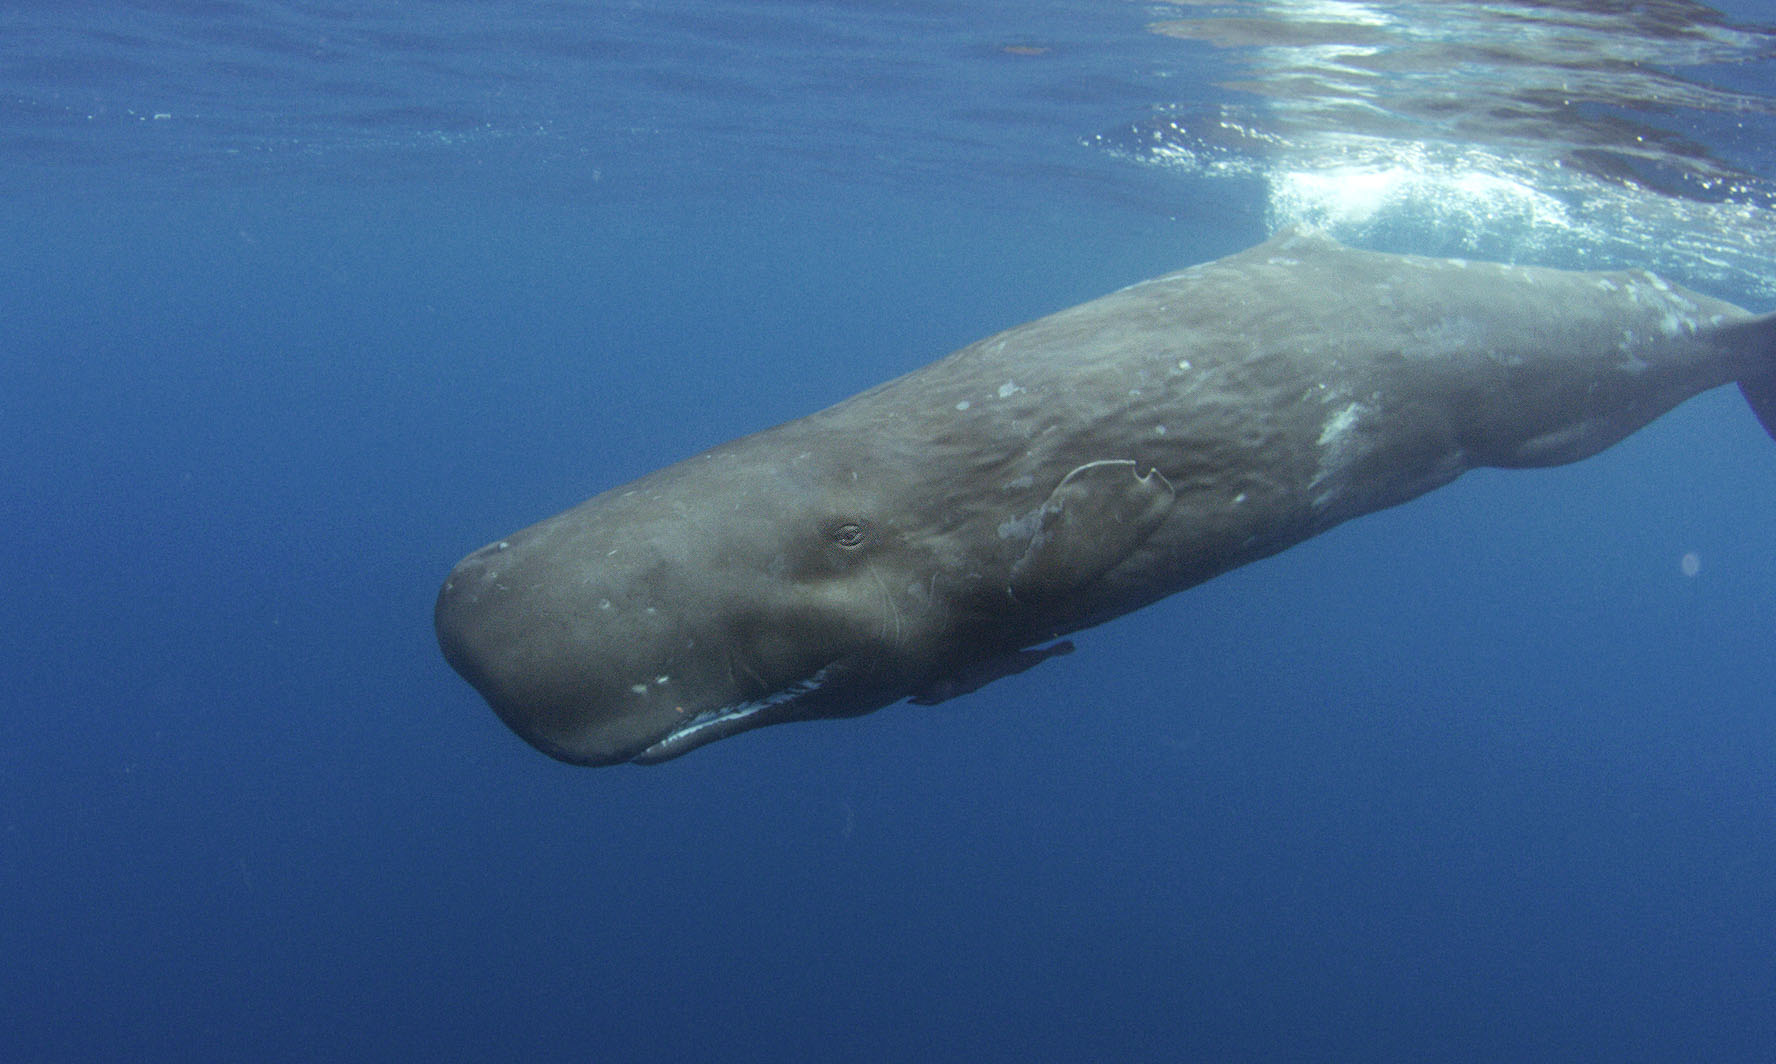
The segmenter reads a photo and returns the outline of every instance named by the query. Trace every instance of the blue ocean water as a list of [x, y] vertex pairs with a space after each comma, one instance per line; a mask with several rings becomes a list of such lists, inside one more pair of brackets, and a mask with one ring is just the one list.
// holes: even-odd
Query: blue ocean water
[[996, 330], [1309, 221], [1368, 246], [1577, 265], [1640, 265], [1759, 309], [1776, 308], [1776, 75], [1761, 6], [1351, 3], [1233, 6], [1043, 2], [521, 3], [57, 2], [0, 10], [0, 514], [15, 534], [0, 650], [0, 1056], [7, 1060], [1776, 1060], [1776, 448], [1729, 389], [1699, 398], [1597, 459], [1549, 471], [1484, 472], [1085, 634], [1078, 653], [951, 703], [748, 732], [657, 768], [572, 769], [526, 748], [441, 661], [429, 619], [439, 580], [467, 550], [666, 462], [823, 406]]

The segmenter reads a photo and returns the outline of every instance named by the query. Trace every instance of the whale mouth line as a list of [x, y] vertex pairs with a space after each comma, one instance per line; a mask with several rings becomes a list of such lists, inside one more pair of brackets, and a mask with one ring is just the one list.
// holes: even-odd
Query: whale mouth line
[[699, 712], [633, 757], [634, 763], [653, 764], [674, 758], [700, 746], [767, 722], [755, 719], [768, 711], [780, 711], [772, 716], [780, 716], [784, 710], [817, 691], [831, 678], [835, 668], [836, 661], [761, 698], [721, 706]]

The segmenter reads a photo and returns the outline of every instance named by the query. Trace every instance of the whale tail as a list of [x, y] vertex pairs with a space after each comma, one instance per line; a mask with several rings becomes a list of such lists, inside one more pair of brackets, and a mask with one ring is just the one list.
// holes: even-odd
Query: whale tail
[[1740, 390], [1760, 423], [1772, 438], [1776, 440], [1776, 373], [1765, 377], [1746, 379], [1738, 382]]
[[1759, 422], [1772, 439], [1776, 439], [1776, 313], [1760, 315], [1739, 327], [1743, 341], [1751, 347], [1761, 364], [1761, 369], [1739, 380], [1738, 387]]

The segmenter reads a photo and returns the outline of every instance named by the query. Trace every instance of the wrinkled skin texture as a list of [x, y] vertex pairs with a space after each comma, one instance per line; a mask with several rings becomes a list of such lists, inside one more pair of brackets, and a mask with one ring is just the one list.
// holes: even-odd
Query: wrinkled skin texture
[[450, 573], [435, 610], [444, 655], [518, 734], [552, 756], [582, 765], [665, 760], [720, 737], [774, 722], [862, 714], [904, 698], [938, 702], [1072, 648], [1030, 649], [1286, 548], [1348, 519], [1407, 500], [1478, 466], [1536, 466], [1575, 461], [1609, 446], [1693, 394], [1737, 379], [1767, 417], [1772, 376], [1771, 322], [1640, 273], [1574, 273], [1358, 252], [1311, 234], [1288, 233], [1242, 254], [1157, 279], [991, 337], [931, 365], [810, 416], [724, 445], [612, 490], [470, 555]]

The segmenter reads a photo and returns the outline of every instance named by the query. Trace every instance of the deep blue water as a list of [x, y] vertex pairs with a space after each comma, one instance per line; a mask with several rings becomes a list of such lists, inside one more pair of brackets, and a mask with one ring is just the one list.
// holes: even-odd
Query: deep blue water
[[[1288, 198], [1275, 174], [1329, 163], [1252, 151], [1227, 172], [1170, 167], [1107, 147], [1163, 105], [1269, 107], [1234, 50], [1143, 30], [1185, 9], [1081, 3], [383, 5], [253, 3], [17, 5], [0, 16], [0, 513], [14, 544], [0, 609], [0, 1056], [7, 1060], [1776, 1060], [1776, 449], [1730, 390], [1701, 397], [1599, 458], [1551, 471], [1485, 472], [1080, 636], [1078, 653], [954, 702], [745, 733], [656, 768], [570, 769], [512, 737], [436, 653], [429, 608], [448, 566], [486, 541], [702, 447], [811, 411], [1005, 326], [1252, 243], [1300, 213], [1378, 246], [1511, 251], [1565, 265], [1646, 259], [1679, 280], [1770, 310], [1776, 240], [1761, 182], [1776, 179], [1769, 62], [1700, 62], [1684, 76], [1744, 94], [1742, 109], [1593, 106], [1689, 137], [1740, 189], [1710, 198], [1676, 181], [1555, 186], [1556, 167], [1509, 176], [1556, 192], [1566, 228], [1422, 186], [1359, 218]], [[1637, 166], [1703, 169], [1678, 150]]]

